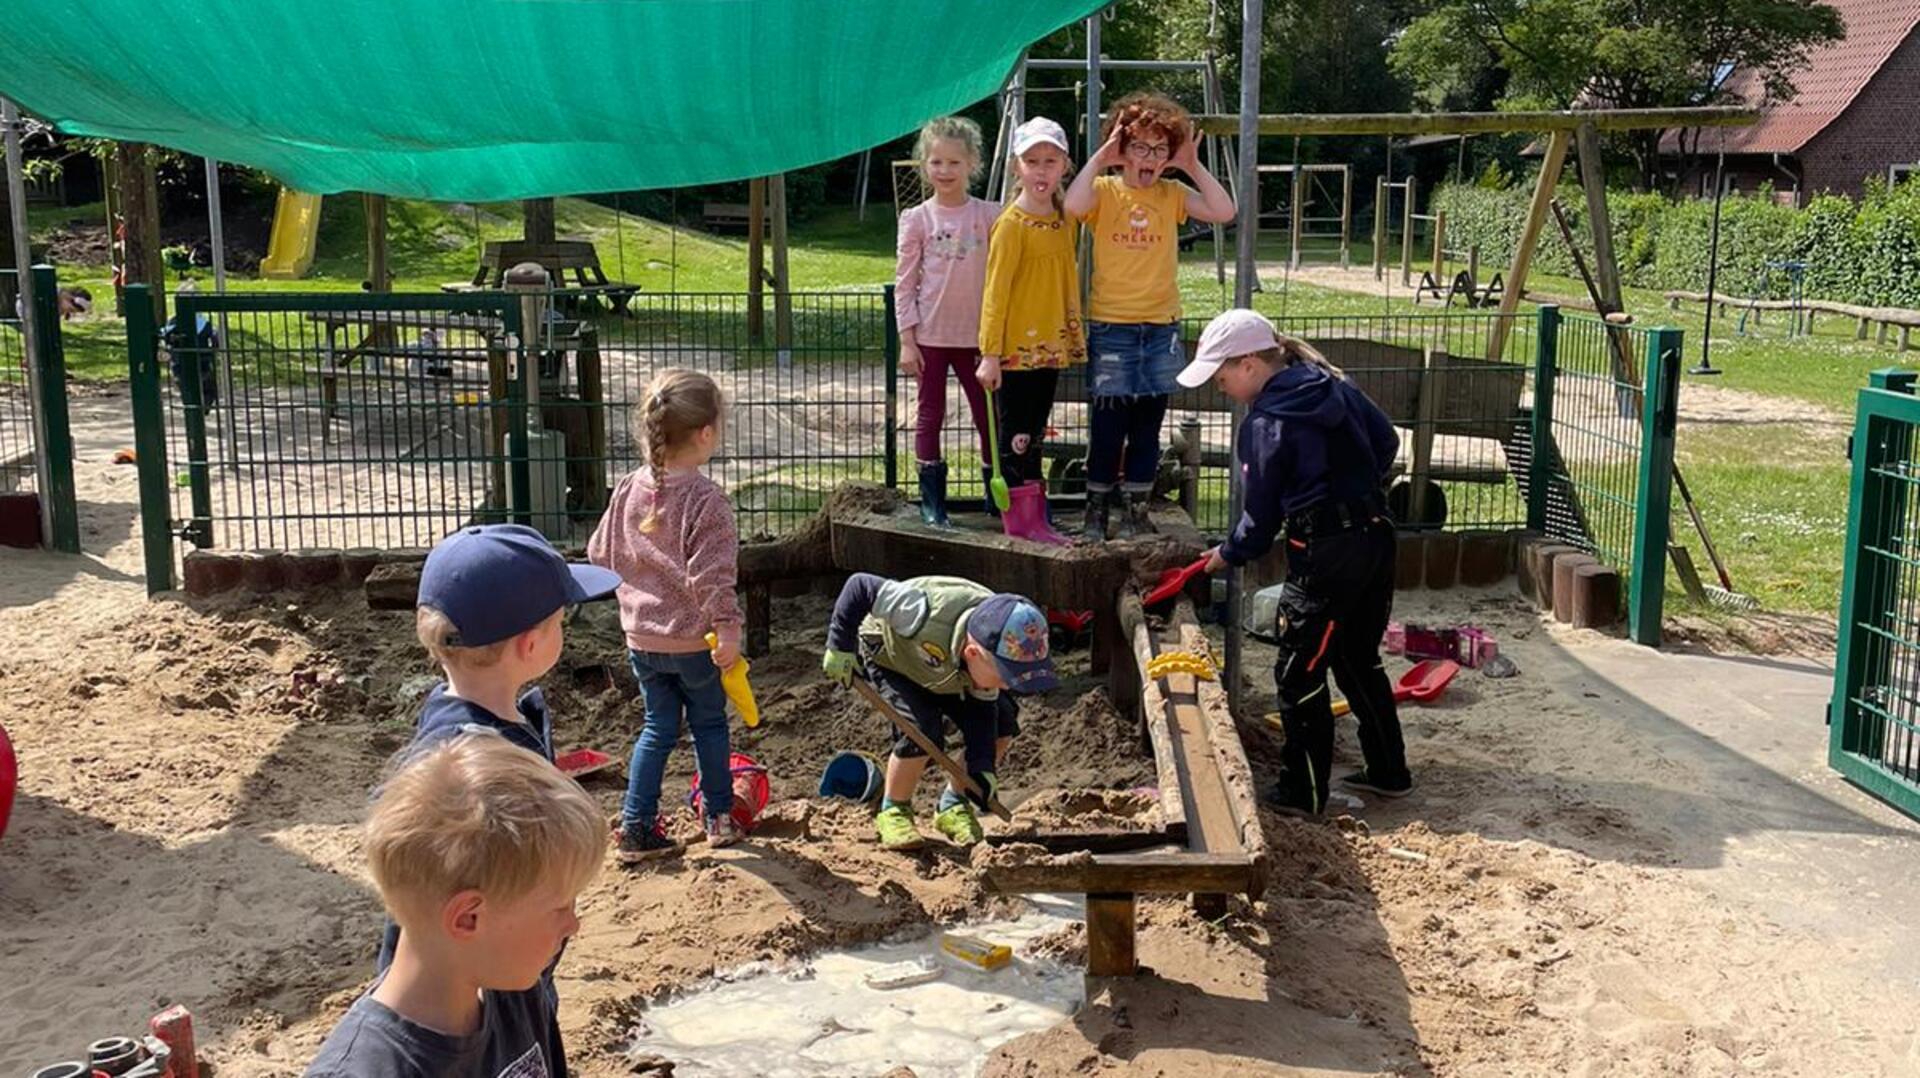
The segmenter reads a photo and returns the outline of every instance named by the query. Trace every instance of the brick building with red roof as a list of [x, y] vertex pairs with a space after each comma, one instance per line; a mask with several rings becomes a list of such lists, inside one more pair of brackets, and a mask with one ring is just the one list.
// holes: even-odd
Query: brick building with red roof
[[[1793, 76], [1797, 94], [1791, 101], [1768, 105], [1752, 127], [1687, 131], [1694, 152], [1682, 190], [1709, 194], [1715, 158], [1724, 141], [1726, 186], [1731, 191], [1753, 191], [1766, 184], [1797, 205], [1821, 191], [1858, 196], [1867, 177], [1902, 178], [1910, 170], [1920, 172], [1920, 0], [1824, 0], [1839, 11], [1847, 27], [1843, 39], [1811, 51], [1806, 67]], [[1752, 72], [1734, 71], [1727, 84], [1736, 101], [1759, 102], [1764, 91]], [[1668, 133], [1661, 146], [1664, 152], [1679, 154], [1678, 133]]]

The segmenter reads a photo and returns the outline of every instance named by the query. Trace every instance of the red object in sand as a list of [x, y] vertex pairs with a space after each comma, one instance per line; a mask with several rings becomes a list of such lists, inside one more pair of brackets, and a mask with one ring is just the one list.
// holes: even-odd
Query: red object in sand
[[1411, 701], [1421, 703], [1431, 702], [1442, 694], [1461, 668], [1457, 662], [1444, 659], [1420, 661], [1407, 671], [1395, 685], [1394, 695], [1397, 703]]
[[1165, 570], [1161, 575], [1157, 584], [1142, 600], [1144, 607], [1150, 607], [1175, 599], [1193, 578], [1205, 571], [1209, 558], [1206, 554], [1183, 568]]
[[554, 761], [555, 766], [564, 774], [576, 779], [605, 769], [612, 766], [614, 761], [610, 755], [592, 749], [582, 748], [563, 753], [557, 756]]
[[0, 837], [4, 837], [17, 785], [18, 775], [17, 759], [4, 726], [0, 726]]
[[167, 1045], [171, 1052], [169, 1070], [170, 1078], [198, 1078], [198, 1067], [191, 1013], [182, 1005], [174, 1005], [153, 1016], [148, 1024], [152, 1035]]
[[[736, 752], [730, 754], [730, 766], [734, 798], [730, 815], [743, 832], [751, 832], [770, 799], [770, 782], [766, 768], [747, 754]], [[696, 772], [690, 782], [689, 804], [697, 814], [701, 814], [700, 775]]]

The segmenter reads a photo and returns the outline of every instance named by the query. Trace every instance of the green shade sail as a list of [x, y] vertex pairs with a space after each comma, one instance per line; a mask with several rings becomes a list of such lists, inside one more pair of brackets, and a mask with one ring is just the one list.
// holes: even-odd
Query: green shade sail
[[321, 194], [355, 190], [437, 200], [493, 200], [697, 184], [775, 173], [858, 152], [995, 92], [1023, 47], [1101, 6], [1106, 0], [170, 0], [11, 0], [0, 42], [0, 91], [67, 133], [148, 142], [265, 170], [292, 188]]

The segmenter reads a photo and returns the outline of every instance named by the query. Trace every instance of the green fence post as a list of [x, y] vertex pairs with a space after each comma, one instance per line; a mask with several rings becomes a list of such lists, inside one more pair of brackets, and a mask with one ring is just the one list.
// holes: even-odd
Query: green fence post
[[886, 402], [885, 425], [884, 482], [889, 489], [898, 486], [898, 426], [897, 417], [900, 340], [896, 319], [896, 303], [895, 286], [887, 285], [884, 290], [885, 344], [885, 392]]
[[1546, 533], [1550, 486], [1554, 472], [1553, 405], [1557, 366], [1558, 338], [1561, 319], [1559, 307], [1550, 304], [1539, 307], [1538, 316], [1533, 396], [1529, 435], [1530, 441], [1526, 517], [1528, 529], [1542, 534]]
[[[167, 343], [176, 359], [186, 357], [190, 362], [176, 364], [176, 389], [181, 398], [186, 441], [191, 517], [183, 533], [197, 548], [213, 546], [210, 460], [206, 429], [208, 405], [205, 398], [205, 369], [219, 360], [213, 349], [202, 348], [197, 330], [199, 313], [193, 294], [177, 296], [173, 332]], [[235, 423], [235, 401], [230, 399], [221, 403], [227, 409], [226, 422]], [[221, 380], [215, 375], [216, 392]]]
[[58, 307], [57, 284], [53, 268], [45, 264], [32, 266], [33, 310], [29, 313], [34, 322], [33, 342], [36, 354], [27, 359], [35, 366], [38, 397], [32, 404], [40, 418], [38, 432], [44, 440], [36, 448], [45, 464], [46, 489], [39, 492], [43, 510], [49, 516], [52, 549], [76, 554], [81, 552], [73, 462], [73, 448], [67, 398], [67, 380]]
[[522, 331], [520, 304], [510, 298], [504, 305], [501, 314], [503, 327], [508, 337], [516, 342], [516, 376], [508, 380], [508, 466], [510, 475], [508, 504], [509, 520], [513, 523], [531, 526], [533, 522], [532, 510], [529, 432], [530, 380], [538, 377], [538, 353]]
[[1666, 579], [1665, 566], [1670, 535], [1671, 496], [1682, 335], [1676, 327], [1649, 330], [1643, 377], [1641, 458], [1636, 491], [1628, 620], [1629, 637], [1649, 647], [1660, 644]]
[[150, 596], [175, 589], [170, 491], [159, 369], [158, 331], [154, 323], [154, 311], [147, 284], [133, 284], [126, 288], [126, 321], [130, 383], [135, 434], [135, 450], [147, 591]]
[[1908, 459], [1911, 426], [1869, 408], [1875, 397], [1893, 393], [1912, 398], [1917, 373], [1892, 367], [1870, 372], [1869, 387], [1859, 393], [1855, 428], [1849, 443], [1852, 458], [1847, 535], [1845, 542], [1833, 695], [1829, 707], [1829, 764], [1840, 768], [1847, 753], [1878, 757], [1884, 723], [1856, 721], [1848, 703], [1869, 685], [1886, 686], [1892, 650], [1888, 642], [1870, 630], [1892, 617], [1898, 574], [1885, 556], [1862, 557], [1867, 548], [1902, 553], [1899, 540], [1906, 514], [1906, 485], [1883, 474], [1904, 472]]

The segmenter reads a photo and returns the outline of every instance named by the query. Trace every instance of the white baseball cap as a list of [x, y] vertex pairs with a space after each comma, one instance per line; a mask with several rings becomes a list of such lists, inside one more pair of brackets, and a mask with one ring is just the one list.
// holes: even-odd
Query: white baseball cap
[[1033, 117], [1018, 126], [1013, 134], [1011, 145], [1013, 155], [1017, 157], [1039, 144], [1046, 143], [1054, 145], [1064, 153], [1070, 155], [1071, 151], [1065, 131], [1056, 121], [1043, 117]]
[[1209, 322], [1200, 336], [1194, 359], [1177, 376], [1178, 384], [1188, 388], [1196, 388], [1206, 384], [1227, 360], [1279, 347], [1279, 336], [1273, 325], [1266, 317], [1251, 309], [1235, 308], [1218, 315]]

